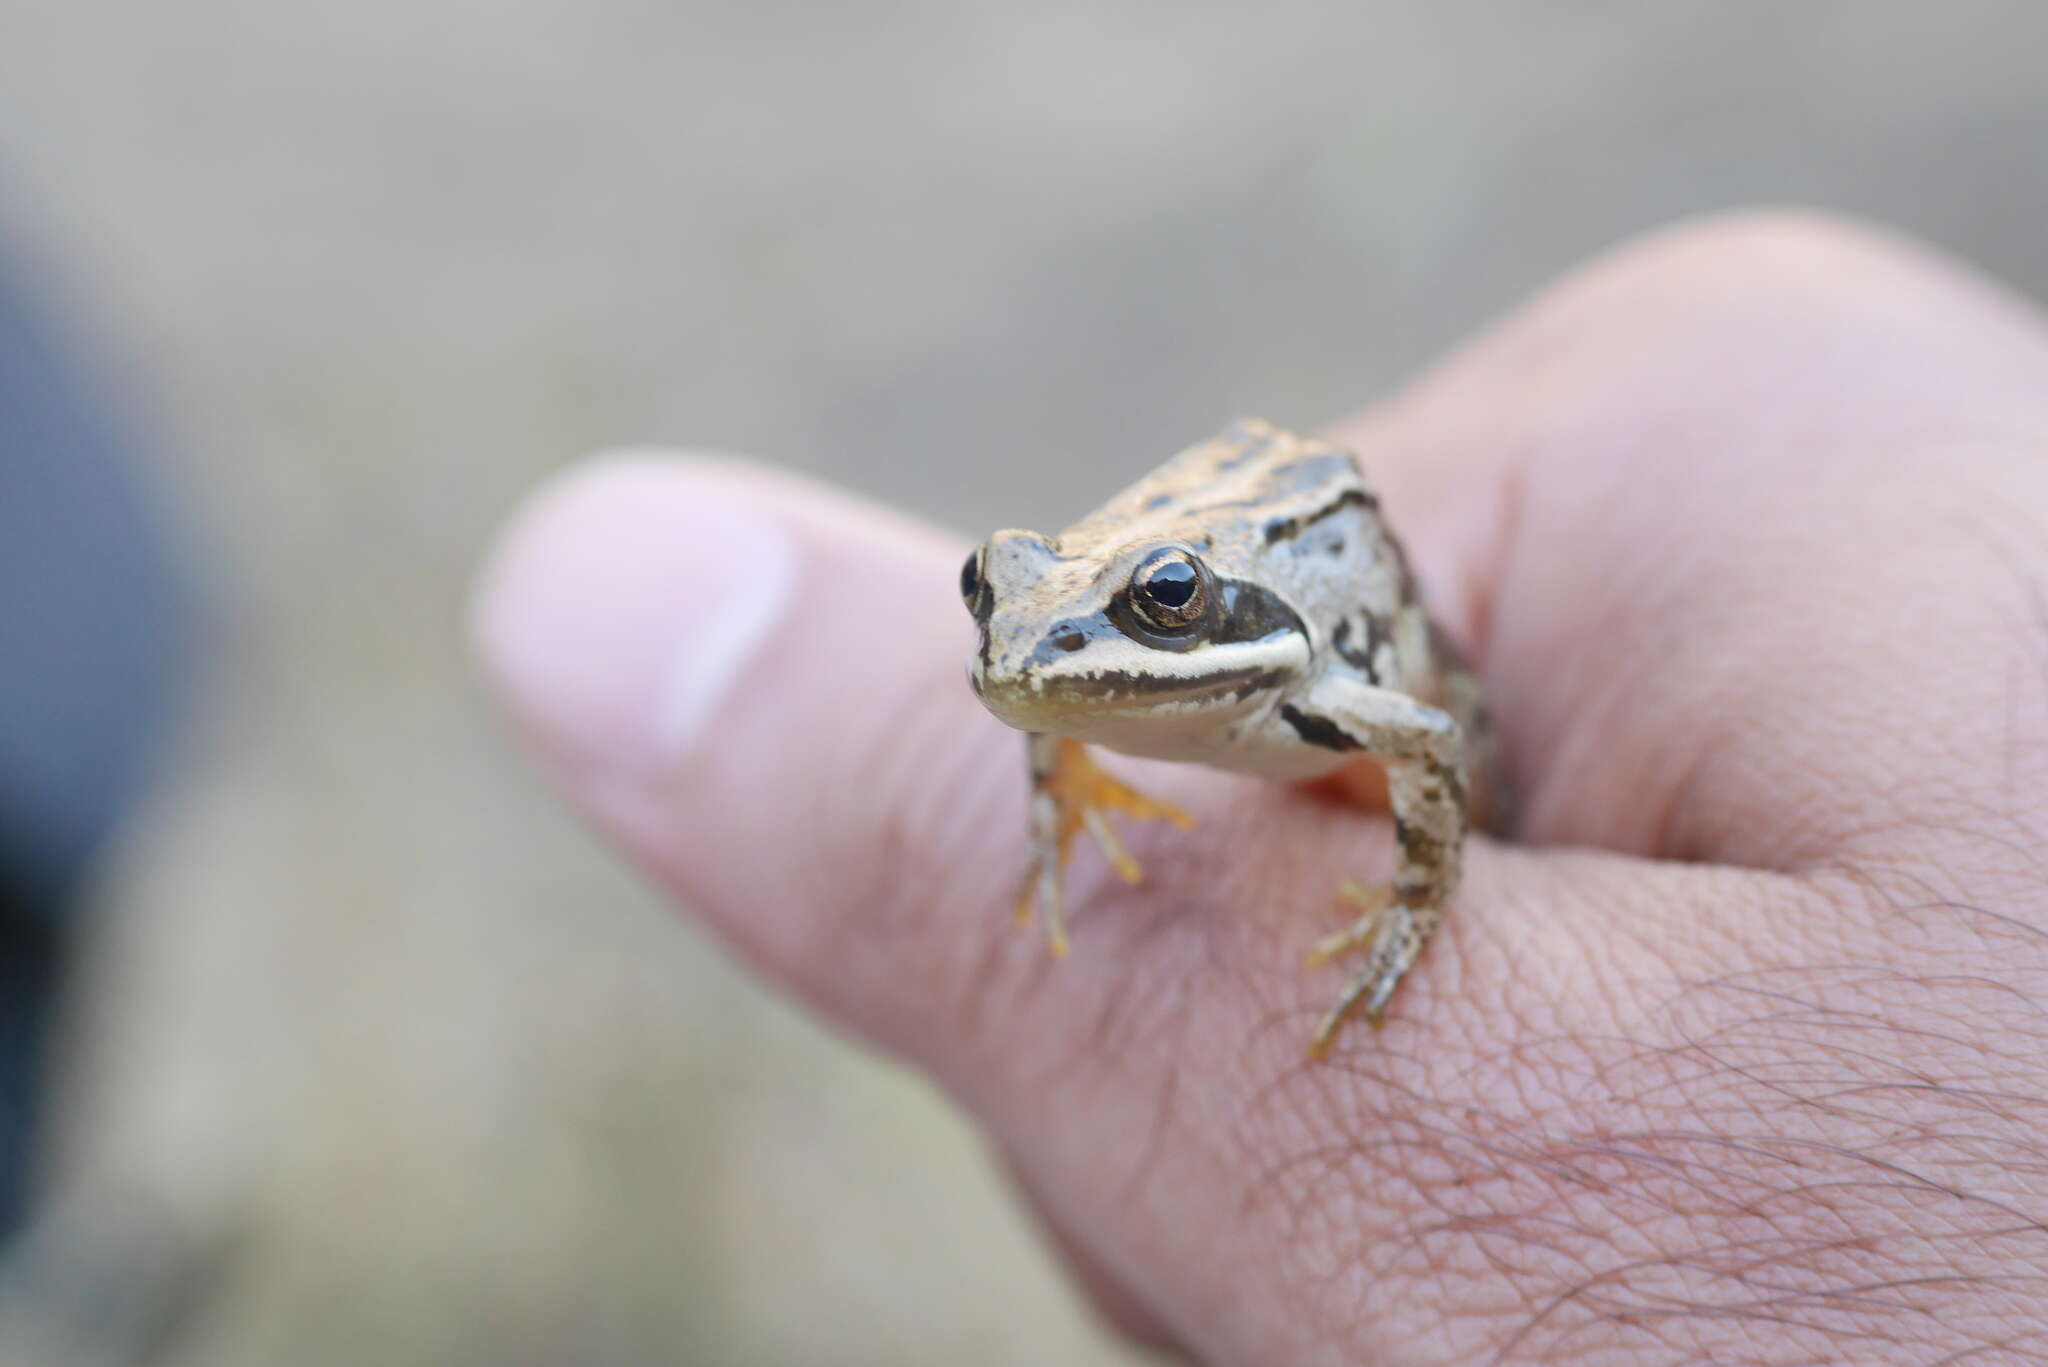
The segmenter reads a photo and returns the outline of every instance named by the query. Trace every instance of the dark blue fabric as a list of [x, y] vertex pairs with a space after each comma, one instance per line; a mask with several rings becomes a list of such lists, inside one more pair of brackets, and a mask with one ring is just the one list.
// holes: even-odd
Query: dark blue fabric
[[64, 920], [92, 860], [133, 799], [147, 768], [155, 734], [170, 714], [181, 666], [186, 615], [167, 535], [112, 397], [61, 343], [51, 319], [0, 259], [0, 1230], [18, 1218], [46, 1037], [63, 974]]
[[59, 907], [132, 794], [178, 672], [183, 612], [162, 522], [144, 487], [115, 407], [59, 346], [50, 324], [0, 260], [0, 863], [30, 906]]

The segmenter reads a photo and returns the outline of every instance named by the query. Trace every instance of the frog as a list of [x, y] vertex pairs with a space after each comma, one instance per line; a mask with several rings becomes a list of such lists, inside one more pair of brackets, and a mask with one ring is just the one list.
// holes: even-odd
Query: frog
[[1467, 830], [1505, 825], [1509, 793], [1480, 677], [1426, 605], [1409, 560], [1355, 454], [1331, 442], [1246, 418], [1190, 446], [1059, 534], [998, 530], [966, 557], [958, 586], [977, 630], [967, 674], [974, 693], [995, 718], [1026, 735], [1028, 855], [1014, 904], [1019, 924], [1039, 923], [1055, 959], [1069, 953], [1064, 881], [1077, 835], [1085, 830], [1119, 877], [1136, 884], [1143, 873], [1108, 817], [1194, 825], [1189, 812], [1130, 787], [1096, 762], [1088, 747], [1300, 782], [1330, 779], [1392, 812], [1395, 856], [1391, 880], [1373, 886], [1346, 879], [1335, 892], [1354, 917], [1308, 949], [1311, 966], [1363, 956], [1308, 1040], [1309, 1058], [1322, 1061], [1354, 1015], [1376, 1027], [1458, 891]]

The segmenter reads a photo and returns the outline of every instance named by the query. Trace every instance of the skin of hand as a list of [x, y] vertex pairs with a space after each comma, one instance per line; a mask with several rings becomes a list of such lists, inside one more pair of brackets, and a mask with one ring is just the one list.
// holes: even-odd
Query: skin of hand
[[480, 583], [474, 628], [488, 673], [576, 806], [763, 974], [841, 1025], [929, 1073], [985, 1126], [1104, 1313], [1139, 1338], [1214, 1364], [2025, 1362], [2048, 1351], [2048, 331], [2027, 305], [1907, 243], [1816, 217], [1772, 212], [1691, 224], [1626, 248], [1568, 278], [1408, 391], [1334, 432], [1362, 456], [1440, 614], [1483, 672], [1523, 802], [1518, 842], [1473, 838], [1457, 903], [1377, 1032], [1354, 1026], [1322, 1067], [1302, 1047], [1345, 970], [1303, 968], [1303, 949], [1344, 919], [1331, 890], [1391, 866], [1387, 821], [1300, 790], [1187, 766], [1110, 762], [1198, 818], [1195, 831], [1125, 827], [1147, 879], [1128, 889], [1086, 852], [1072, 869], [1075, 952], [1059, 965], [1009, 915], [1025, 834], [1021, 743], [980, 709], [961, 677], [972, 630], [953, 588], [965, 542], [820, 486], [736, 461], [614, 454], [557, 477], [515, 515]]

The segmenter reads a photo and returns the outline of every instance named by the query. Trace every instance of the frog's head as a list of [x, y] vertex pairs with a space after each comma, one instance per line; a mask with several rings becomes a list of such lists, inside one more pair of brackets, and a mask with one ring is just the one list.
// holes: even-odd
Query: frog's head
[[1021, 730], [1051, 732], [1140, 752], [1155, 750], [1176, 734], [1213, 727], [1223, 714], [1245, 713], [1306, 669], [1311, 653], [1300, 617], [1259, 585], [1224, 574], [1186, 541], [1143, 540], [1112, 547], [1067, 546], [1030, 531], [1000, 531], [969, 556], [961, 571], [961, 593], [980, 630], [969, 678], [984, 704], [1002, 721]]

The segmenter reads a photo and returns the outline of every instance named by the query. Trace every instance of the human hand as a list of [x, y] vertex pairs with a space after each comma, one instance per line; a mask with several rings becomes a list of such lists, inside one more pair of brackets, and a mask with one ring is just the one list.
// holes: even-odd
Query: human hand
[[1655, 237], [1573, 277], [1409, 392], [1338, 431], [1376, 481], [1441, 616], [1477, 657], [1520, 785], [1523, 845], [1473, 838], [1460, 897], [1377, 1033], [1353, 1028], [1320, 1067], [1302, 1049], [1342, 970], [1304, 971], [1302, 949], [1343, 918], [1329, 890], [1391, 862], [1386, 822], [1291, 789], [1186, 766], [1141, 766], [1144, 787], [1196, 813], [1197, 830], [1131, 829], [1147, 880], [1129, 889], [1085, 857], [1073, 868], [1074, 954], [1058, 966], [1008, 916], [1025, 833], [1019, 739], [983, 713], [961, 678], [972, 630], [952, 588], [965, 543], [816, 485], [737, 464], [635, 458], [596, 462], [551, 484], [515, 519], [482, 583], [476, 625], [487, 666], [560, 781], [605, 832], [787, 991], [935, 1076], [992, 1134], [1096, 1298], [1126, 1330], [1212, 1363], [2007, 1362], [2048, 1353], [2048, 903], [2041, 852], [2048, 795], [2048, 334], [2024, 306], [1908, 247], [1815, 220], [1760, 216]]

